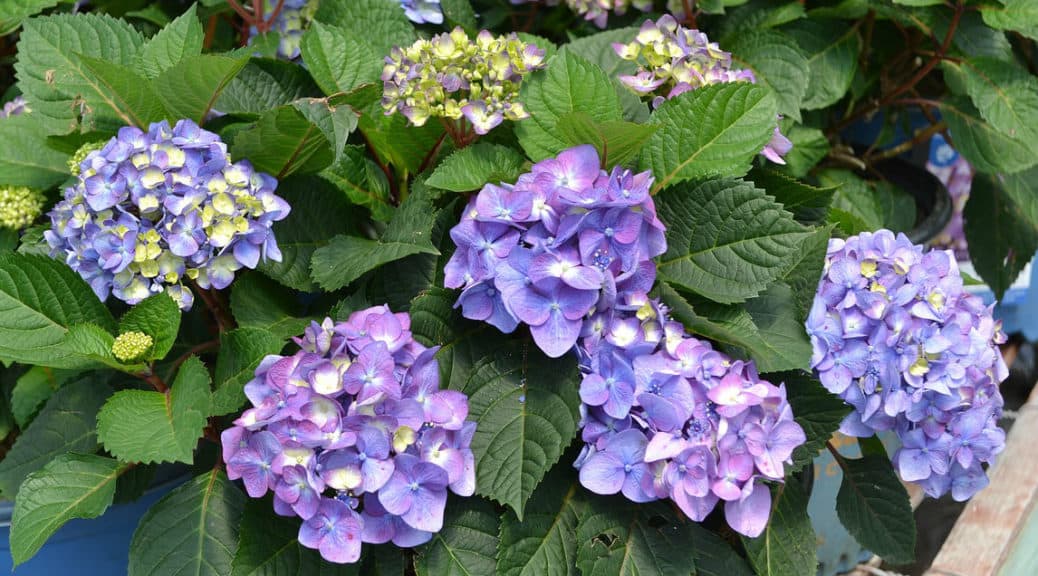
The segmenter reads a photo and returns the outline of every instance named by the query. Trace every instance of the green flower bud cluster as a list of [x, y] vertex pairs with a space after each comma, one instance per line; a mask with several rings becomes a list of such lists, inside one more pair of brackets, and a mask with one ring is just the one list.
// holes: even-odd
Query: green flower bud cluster
[[525, 74], [544, 67], [544, 51], [531, 44], [524, 43], [514, 34], [497, 38], [484, 29], [473, 41], [460, 27], [451, 32], [420, 40], [408, 47], [395, 47], [387, 58], [382, 77], [384, 84], [382, 105], [388, 115], [398, 111], [404, 115], [416, 126], [422, 126], [431, 116], [456, 120], [466, 118], [477, 134], [485, 134], [505, 119], [518, 120], [528, 117], [528, 113], [518, 100], [520, 83]]
[[147, 334], [137, 331], [131, 331], [119, 335], [115, 340], [112, 346], [112, 351], [115, 357], [120, 361], [125, 363], [134, 361], [143, 357], [153, 345], [153, 338]]
[[1, 186], [0, 191], [0, 228], [7, 228], [19, 230], [29, 226], [42, 212], [45, 200], [42, 193], [27, 187], [15, 186]]

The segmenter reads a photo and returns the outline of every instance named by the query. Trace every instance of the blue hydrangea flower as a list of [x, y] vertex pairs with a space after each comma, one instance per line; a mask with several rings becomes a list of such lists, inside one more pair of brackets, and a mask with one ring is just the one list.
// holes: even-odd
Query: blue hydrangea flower
[[[575, 13], [592, 22], [599, 28], [606, 28], [608, 18], [611, 13], [620, 16], [624, 14], [632, 7], [644, 12], [652, 11], [653, 5], [652, 0], [565, 0], [566, 5]], [[510, 0], [512, 4], [524, 4], [538, 2], [551, 6], [559, 5], [560, 0]]]
[[892, 459], [903, 480], [920, 484], [932, 498], [950, 491], [956, 500], [965, 500], [988, 483], [982, 466], [1003, 450], [1005, 435], [998, 425], [1003, 403], [998, 386], [1009, 374], [997, 346], [1006, 340], [998, 322], [992, 318], [992, 310], [977, 297], [964, 292], [954, 255], [947, 251], [925, 251], [904, 236], [885, 230], [829, 241], [825, 269], [806, 325], [813, 344], [812, 364], [823, 385], [855, 408], [840, 429], [852, 436], [869, 436], [878, 431], [893, 430], [903, 443]]
[[21, 114], [31, 112], [31, 110], [23, 96], [19, 95], [4, 104], [0, 112], [0, 119], [16, 116]]
[[247, 161], [232, 163], [225, 144], [213, 133], [203, 130], [190, 120], [181, 120], [171, 129], [167, 122], [153, 123], [147, 132], [126, 126], [101, 149], [90, 152], [81, 163], [76, 184], [66, 189], [63, 197], [50, 214], [52, 228], [44, 233], [53, 256], [61, 258], [84, 278], [103, 301], [110, 293], [131, 305], [164, 290], [186, 310], [192, 306], [192, 295], [182, 284], [186, 278], [205, 288], [226, 289], [238, 269], [255, 268], [262, 259], [282, 259], [271, 226], [288, 215], [291, 207], [274, 193], [278, 182], [267, 174], [256, 172]]
[[470, 446], [477, 425], [468, 421], [468, 398], [460, 392], [440, 389], [439, 368], [435, 355], [439, 348], [426, 348], [412, 338], [409, 315], [392, 313], [385, 305], [354, 312], [346, 322], [313, 322], [296, 341], [301, 350], [290, 356], [271, 355], [262, 360], [244, 392], [252, 405], [221, 436], [228, 478], [244, 480], [249, 496], [260, 497], [271, 489], [276, 513], [303, 518], [298, 540], [305, 546], [317, 549], [329, 562], [350, 563], [358, 559], [362, 542], [417, 546], [428, 541], [441, 528], [448, 490], [465, 497], [475, 493], [475, 462]]
[[443, 15], [440, 0], [400, 0], [400, 4], [409, 20], [418, 24], [428, 23], [435, 24], [443, 24]]
[[[282, 7], [270, 27], [270, 32], [278, 34], [279, 42], [277, 55], [287, 60], [294, 60], [299, 57], [302, 37], [314, 15], [320, 0], [284, 0]], [[277, 0], [264, 0], [264, 13], [268, 19], [277, 4]], [[254, 27], [250, 27], [250, 43], [258, 34], [258, 30]]]

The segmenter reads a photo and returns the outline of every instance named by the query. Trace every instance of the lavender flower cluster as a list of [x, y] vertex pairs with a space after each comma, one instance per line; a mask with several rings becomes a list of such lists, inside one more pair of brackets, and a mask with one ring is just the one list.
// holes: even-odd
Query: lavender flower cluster
[[267, 356], [256, 369], [255, 378], [244, 387], [252, 406], [221, 437], [228, 478], [242, 479], [250, 497], [258, 498], [273, 490], [274, 510], [281, 515], [302, 518], [298, 541], [334, 563], [357, 562], [363, 543], [389, 543], [408, 548], [427, 542], [442, 527], [448, 489], [465, 497], [475, 491], [474, 458], [469, 446], [477, 425], [467, 421], [468, 398], [458, 391], [440, 390], [439, 367], [434, 357], [439, 347], [426, 348], [412, 338], [409, 315], [392, 313], [385, 305], [353, 313], [345, 323], [313, 323], [297, 341], [301, 350], [291, 356]]
[[31, 112], [31, 110], [27, 104], [23, 96], [20, 95], [5, 103], [0, 111], [0, 119], [21, 115], [21, 114]]
[[[566, 5], [575, 13], [582, 16], [585, 20], [593, 22], [598, 28], [605, 28], [609, 17], [610, 13], [620, 16], [626, 13], [629, 8], [633, 7], [643, 12], [650, 12], [653, 7], [653, 0], [565, 0]], [[539, 1], [549, 6], [559, 5], [559, 0], [511, 0], [512, 4], [525, 4]]]
[[[646, 20], [641, 26], [635, 39], [628, 44], [614, 43], [613, 48], [621, 58], [638, 63], [639, 67], [635, 75], [620, 75], [621, 82], [640, 95], [651, 98], [652, 107], [657, 108], [664, 101], [707, 85], [736, 82], [756, 83], [756, 78], [750, 69], [733, 69], [731, 54], [720, 49], [718, 44], [710, 41], [706, 35], [700, 31], [683, 27], [670, 15], [663, 15], [658, 21]], [[761, 153], [771, 161], [780, 164], [785, 164], [782, 157], [791, 150], [792, 144], [776, 126], [771, 139]]]
[[529, 325], [535, 342], [548, 356], [559, 357], [575, 348], [585, 376], [581, 385], [583, 439], [587, 444], [577, 463], [582, 484], [599, 495], [621, 492], [636, 503], [671, 497], [692, 520], [701, 520], [723, 499], [729, 523], [739, 532], [756, 537], [764, 527], [770, 511], [770, 491], [760, 480], [782, 480], [793, 449], [805, 441], [804, 431], [793, 421], [784, 388], [760, 380], [752, 364], [730, 359], [703, 342], [687, 336], [681, 324], [670, 320], [660, 304], [645, 297], [655, 281], [654, 257], [666, 251], [664, 229], [648, 191], [653, 179], [648, 172], [633, 174], [618, 167], [608, 173], [601, 169], [595, 148], [586, 145], [572, 148], [536, 164], [513, 185], [488, 185], [468, 204], [461, 222], [450, 231], [458, 247], [444, 270], [447, 287], [465, 287], [457, 303], [466, 318], [486, 321], [509, 333], [521, 322]]
[[514, 34], [497, 38], [484, 29], [473, 42], [460, 27], [450, 32], [417, 41], [409, 47], [395, 47], [387, 57], [381, 78], [384, 83], [382, 105], [387, 115], [398, 111], [417, 126], [423, 125], [431, 116], [454, 120], [467, 119], [477, 134], [485, 134], [505, 120], [520, 120], [530, 116], [518, 99], [519, 87], [524, 75], [544, 67], [544, 51], [531, 44], [524, 43]]
[[760, 379], [752, 363], [734, 360], [713, 349], [709, 343], [686, 335], [681, 324], [668, 318], [663, 305], [640, 294], [630, 294], [624, 305], [594, 316], [587, 325], [578, 352], [584, 377], [580, 387], [583, 419], [582, 438], [586, 445], [576, 464], [582, 485], [599, 495], [620, 493], [637, 503], [669, 498], [693, 521], [701, 521], [723, 500], [727, 523], [738, 532], [754, 538], [761, 533], [770, 515], [771, 493], [764, 480], [782, 481], [793, 450], [807, 440], [803, 429], [794, 421], [784, 388]]
[[[269, 31], [278, 34], [279, 43], [277, 55], [287, 60], [294, 60], [299, 57], [301, 50], [301, 40], [317, 8], [318, 0], [284, 0], [281, 9], [276, 16]], [[276, 0], [263, 0], [265, 9], [264, 13], [268, 15], [272, 13], [277, 4]], [[258, 31], [254, 26], [250, 28], [250, 41], [258, 35]]]
[[440, 0], [400, 0], [401, 7], [403, 8], [408, 19], [415, 23], [420, 24], [428, 23], [435, 24], [442, 24], [443, 20], [443, 14]]
[[653, 179], [648, 172], [636, 174], [616, 166], [610, 173], [602, 170], [596, 149], [584, 144], [532, 165], [531, 171], [520, 176], [515, 184], [486, 185], [467, 206], [461, 221], [449, 233], [458, 247], [445, 267], [445, 286], [465, 288], [458, 301], [466, 318], [485, 321], [508, 333], [521, 322], [528, 325], [538, 346], [551, 357], [559, 357], [571, 350], [577, 342], [586, 316], [593, 310], [611, 310], [619, 295], [650, 291], [656, 276], [652, 258], [666, 251], [663, 225], [658, 218], [649, 191]]
[[952, 250], [959, 261], [969, 260], [968, 242], [965, 235], [963, 213], [970, 194], [974, 172], [972, 165], [948, 144], [941, 135], [936, 134], [931, 145], [931, 156], [926, 166], [927, 170], [936, 176], [947, 189], [952, 199], [953, 207], [952, 216], [943, 231], [931, 242], [931, 246]]
[[152, 124], [146, 133], [134, 127], [125, 127], [100, 150], [90, 152], [82, 162], [75, 185], [66, 189], [63, 198], [50, 213], [52, 227], [44, 233], [53, 256], [61, 258], [87, 281], [102, 301], [111, 293], [131, 305], [164, 290], [186, 311], [193, 304], [193, 294], [180, 283], [186, 278], [205, 288], [223, 289], [231, 283], [237, 270], [256, 267], [261, 259], [280, 260], [281, 255], [270, 226], [288, 215], [290, 206], [274, 193], [278, 181], [269, 175], [255, 171], [247, 161], [232, 163], [225, 144], [213, 133], [204, 130], [190, 120], [180, 120], [172, 130], [166, 121]]
[[997, 425], [1004, 404], [998, 386], [1009, 374], [997, 346], [1006, 339], [988, 307], [977, 297], [964, 292], [956, 261], [950, 251], [924, 251], [903, 235], [884, 230], [829, 242], [824, 274], [806, 325], [815, 351], [811, 362], [823, 385], [855, 408], [841, 426], [841, 432], [862, 438], [878, 431], [893, 430], [903, 443], [892, 459], [903, 481], [919, 483], [931, 497], [939, 497], [950, 490], [954, 499], [964, 501], [988, 484], [983, 466], [1004, 448], [1005, 433]]

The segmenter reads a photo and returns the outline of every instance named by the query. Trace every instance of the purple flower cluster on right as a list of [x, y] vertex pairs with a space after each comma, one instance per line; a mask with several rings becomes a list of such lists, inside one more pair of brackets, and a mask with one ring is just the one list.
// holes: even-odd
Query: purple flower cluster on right
[[956, 501], [966, 500], [989, 483], [983, 465], [1004, 449], [1005, 433], [997, 424], [1004, 404], [998, 386], [1009, 374], [997, 345], [1006, 341], [1000, 325], [979, 297], [966, 293], [952, 252], [935, 250], [926, 253], [905, 236], [884, 230], [830, 241], [824, 270], [807, 324], [814, 350], [812, 365], [824, 386], [856, 409], [843, 421], [841, 432], [863, 438], [878, 431], [893, 430], [903, 443], [892, 459], [903, 481], [919, 483], [930, 497], [938, 497], [950, 491]]

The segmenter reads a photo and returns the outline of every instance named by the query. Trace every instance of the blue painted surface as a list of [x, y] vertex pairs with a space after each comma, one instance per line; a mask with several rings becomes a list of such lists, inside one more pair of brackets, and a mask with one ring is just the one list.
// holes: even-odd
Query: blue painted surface
[[[140, 519], [151, 506], [184, 480], [181, 478], [151, 489], [136, 502], [111, 506], [100, 518], [88, 520], [76, 519], [69, 522], [50, 538], [36, 556], [13, 571], [13, 576], [45, 576], [64, 575], [87, 576], [115, 576], [127, 573], [129, 547], [134, 532]], [[0, 574], [12, 574], [12, 559], [9, 545], [10, 519], [13, 503], [3, 501], [0, 505]]]

